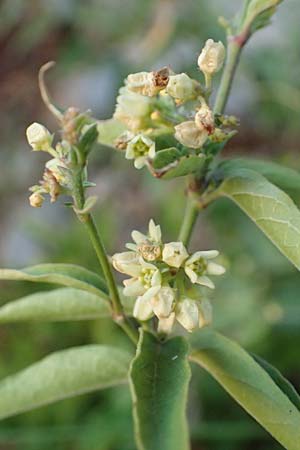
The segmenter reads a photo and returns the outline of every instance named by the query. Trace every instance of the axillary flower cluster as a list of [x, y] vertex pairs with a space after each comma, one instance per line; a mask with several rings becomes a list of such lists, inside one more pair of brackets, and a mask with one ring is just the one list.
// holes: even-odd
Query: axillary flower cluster
[[205, 87], [197, 80], [191, 78], [185, 73], [177, 74], [167, 67], [157, 71], [129, 74], [125, 81], [125, 85], [120, 89], [114, 115], [114, 119], [122, 123], [127, 128], [116, 140], [114, 144], [116, 148], [124, 152], [127, 159], [134, 160], [134, 164], [137, 169], [147, 166], [151, 169], [151, 164], [158, 152], [162, 149], [158, 138], [165, 133], [174, 137], [172, 144], [185, 156], [196, 153], [200, 154], [205, 144], [211, 142], [222, 142], [231, 137], [228, 127], [236, 125], [236, 121], [224, 116], [215, 116], [208, 104], [211, 91], [211, 84], [212, 78], [222, 67], [225, 57], [225, 49], [224, 44], [208, 39], [200, 54], [198, 60], [198, 66], [205, 78]]
[[126, 245], [129, 251], [113, 255], [112, 262], [115, 269], [123, 274], [130, 275], [129, 279], [124, 280], [124, 295], [136, 298], [133, 313], [134, 317], [140, 321], [147, 321], [156, 315], [158, 319], [158, 332], [165, 333], [170, 333], [176, 321], [189, 332], [199, 327], [203, 327], [211, 322], [212, 310], [210, 302], [203, 294], [200, 287], [214, 288], [214, 284], [208, 276], [213, 275], [222, 275], [225, 271], [224, 267], [212, 261], [219, 254], [217, 250], [199, 251], [190, 255], [182, 242], [175, 242], [163, 243], [160, 226], [155, 224], [153, 220], [149, 221], [148, 235], [136, 231], [132, 231], [132, 238], [134, 242]]

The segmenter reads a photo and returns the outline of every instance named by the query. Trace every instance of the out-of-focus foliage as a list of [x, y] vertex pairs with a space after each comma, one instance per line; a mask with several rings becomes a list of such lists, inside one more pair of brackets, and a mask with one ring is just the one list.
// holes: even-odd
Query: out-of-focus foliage
[[[27, 189], [41, 172], [34, 163], [24, 137], [25, 127], [37, 117], [50, 126], [52, 122], [38, 95], [37, 70], [47, 60], [57, 60], [57, 66], [49, 76], [50, 89], [57, 104], [92, 109], [95, 116], [105, 118], [111, 115], [117, 90], [127, 73], [156, 68], [168, 64], [177, 71], [188, 71], [194, 77], [200, 76], [196, 66], [190, 67], [207, 37], [224, 40], [222, 29], [215, 24], [217, 15], [230, 16], [240, 5], [240, 1], [148, 0], [3, 0], [0, 5], [0, 51], [1, 153], [0, 205], [1, 209], [0, 267], [18, 267], [46, 262], [79, 264], [98, 270], [92, 250], [82, 237], [81, 227], [62, 204], [34, 212], [27, 204]], [[299, 354], [300, 333], [299, 274], [239, 210], [224, 199], [209, 208], [199, 221], [192, 247], [219, 248], [227, 258], [228, 274], [217, 286], [214, 303], [216, 328], [272, 362], [299, 388]], [[263, 154], [296, 169], [300, 169], [299, 148], [300, 81], [299, 41], [300, 37], [298, 0], [292, 0], [282, 4], [272, 26], [256, 34], [244, 53], [228, 109], [241, 117], [240, 133], [228, 146], [227, 155], [259, 156]], [[4, 450], [51, 450], [131, 450], [132, 430], [129, 394], [126, 387], [69, 400], [0, 422], [0, 448]], [[94, 191], [99, 196], [98, 219], [109, 252], [118, 251], [128, 239], [129, 229], [146, 227], [149, 217], [156, 218], [168, 232], [170, 240], [176, 237], [184, 203], [182, 180], [161, 182], [133, 169], [129, 164], [108, 148], [98, 148], [93, 155], [92, 179], [98, 184]], [[248, 450], [260, 447], [266, 450], [280, 449], [256, 423], [251, 419], [203, 372], [195, 378], [191, 394], [189, 416], [194, 438], [194, 448], [201, 450]], [[121, 344], [120, 333], [111, 322], [103, 319], [92, 322], [0, 325], [0, 376], [4, 377], [54, 351], [84, 344]], [[41, 289], [34, 284], [0, 282], [0, 304]]]

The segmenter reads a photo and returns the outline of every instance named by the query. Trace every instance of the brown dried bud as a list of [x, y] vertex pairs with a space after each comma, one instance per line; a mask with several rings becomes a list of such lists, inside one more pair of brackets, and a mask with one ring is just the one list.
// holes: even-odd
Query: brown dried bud
[[153, 72], [153, 77], [154, 85], [162, 89], [166, 87], [168, 83], [169, 79], [170, 72], [168, 67], [165, 67], [161, 69]]
[[154, 261], [161, 257], [161, 249], [160, 245], [153, 244], [149, 242], [145, 242], [138, 245], [138, 251], [144, 259], [144, 260], [149, 261]]

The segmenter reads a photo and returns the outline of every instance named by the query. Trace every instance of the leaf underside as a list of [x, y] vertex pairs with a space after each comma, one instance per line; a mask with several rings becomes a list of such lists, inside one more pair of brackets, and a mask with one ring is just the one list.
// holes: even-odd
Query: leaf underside
[[90, 345], [81, 347], [73, 348], [52, 354], [22, 371], [5, 379], [0, 382], [0, 420], [62, 399], [121, 384], [126, 383], [129, 364], [131, 359], [130, 354], [114, 347], [97, 345]]
[[10, 302], [0, 308], [0, 323], [4, 323], [26, 321], [57, 321], [80, 320], [96, 319], [110, 316], [110, 310], [108, 302], [102, 299], [97, 295], [77, 289], [71, 288], [61, 288], [45, 292], [38, 292]]
[[280, 443], [288, 450], [300, 450], [300, 412], [296, 407], [262, 367], [244, 350], [236, 343], [212, 330], [200, 331], [196, 347], [191, 354], [191, 360], [206, 369], [239, 404], [251, 415]]
[[83, 290], [94, 294], [103, 297], [107, 294], [107, 291], [105, 283], [101, 277], [95, 273], [88, 270], [80, 266], [69, 264], [41, 264], [39, 265], [33, 266], [18, 270], [10, 269], [0, 269], [0, 280], [10, 280], [19, 281], [17, 280], [36, 282], [42, 282], [58, 284]]

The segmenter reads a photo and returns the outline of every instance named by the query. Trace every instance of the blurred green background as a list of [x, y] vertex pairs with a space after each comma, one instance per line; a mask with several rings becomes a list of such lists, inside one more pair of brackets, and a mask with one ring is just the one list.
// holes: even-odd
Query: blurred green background
[[[14, 268], [44, 262], [78, 263], [98, 271], [97, 262], [80, 226], [62, 202], [36, 210], [29, 208], [27, 189], [41, 177], [44, 155], [31, 153], [23, 135], [28, 124], [37, 119], [54, 131], [56, 124], [40, 100], [37, 83], [37, 70], [45, 61], [56, 60], [57, 66], [48, 77], [55, 102], [63, 107], [74, 106], [91, 110], [97, 118], [111, 117], [117, 91], [127, 73], [170, 65], [176, 72], [186, 71], [197, 78], [196, 58], [207, 37], [224, 40], [223, 31], [217, 24], [218, 15], [229, 17], [243, 4], [240, 0], [74, 0], [1, 0], [0, 5], [0, 94], [1, 148], [0, 205], [1, 209], [0, 266]], [[237, 208], [224, 200], [210, 207], [198, 221], [192, 244], [193, 249], [218, 248], [225, 255], [229, 269], [214, 293], [215, 327], [235, 338], [249, 350], [258, 353], [280, 369], [300, 389], [300, 275]], [[240, 131], [225, 151], [226, 155], [264, 156], [300, 170], [299, 144], [300, 90], [300, 10], [298, 0], [285, 0], [279, 9], [271, 26], [255, 35], [245, 50], [227, 110], [241, 117]], [[68, 400], [0, 422], [0, 450], [130, 450], [134, 448], [129, 393], [125, 387]], [[93, 153], [89, 178], [96, 182], [95, 194], [99, 196], [97, 217], [109, 253], [120, 251], [128, 240], [131, 228], [144, 229], [152, 216], [161, 225], [166, 239], [175, 239], [184, 207], [184, 182], [180, 179], [170, 182], [155, 180], [145, 171], [137, 171], [117, 153], [100, 147]], [[189, 414], [194, 450], [275, 450], [281, 448], [208, 376], [197, 368], [191, 387]], [[20, 324], [0, 327], [0, 377], [11, 374], [53, 351], [87, 343], [120, 343], [121, 335], [111, 323], [105, 320], [62, 324]], [[41, 288], [31, 284], [0, 282], [0, 304]]]

